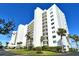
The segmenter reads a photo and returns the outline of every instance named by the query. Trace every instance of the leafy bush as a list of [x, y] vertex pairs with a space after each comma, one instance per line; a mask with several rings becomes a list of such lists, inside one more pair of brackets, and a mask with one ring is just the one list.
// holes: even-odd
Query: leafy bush
[[49, 47], [49, 51], [56, 52], [61, 52], [62, 48], [61, 46], [57, 46], [55, 47]]
[[33, 50], [33, 46], [29, 46], [28, 49], [29, 50]]
[[27, 49], [27, 47], [25, 46], [22, 48]]
[[69, 52], [77, 52], [79, 50], [74, 48], [69, 48]]
[[4, 46], [0, 46], [0, 49], [4, 48], [2, 47]]
[[42, 50], [47, 51], [49, 50], [49, 47], [48, 46], [44, 46], [43, 45]]
[[36, 51], [36, 48], [33, 48], [34, 51]]
[[40, 47], [35, 47], [37, 48], [33, 48], [38, 52], [35, 53], [42, 53], [42, 48]]
[[12, 49], [15, 49], [15, 47], [12, 47]]
[[42, 48], [40, 47], [33, 48], [33, 50], [38, 52], [38, 53], [43, 50], [44, 51], [48, 51], [57, 52], [61, 52], [62, 51], [62, 47], [60, 46], [53, 47], [43, 46]]

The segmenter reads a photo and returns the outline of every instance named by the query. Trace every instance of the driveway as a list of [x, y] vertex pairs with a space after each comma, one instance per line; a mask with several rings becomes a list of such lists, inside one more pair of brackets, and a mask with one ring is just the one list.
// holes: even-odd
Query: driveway
[[64, 53], [56, 56], [79, 56], [79, 52], [75, 52], [71, 53]]
[[4, 50], [6, 49], [0, 49], [0, 56], [16, 56], [16, 54], [11, 53], [7, 51]]
[[[4, 49], [0, 49], [0, 56], [17, 56], [16, 54], [13, 53], [11, 53], [8, 51]], [[63, 53], [59, 55], [56, 55], [56, 56], [79, 56], [79, 52], [75, 52], [75, 53]], [[18, 55], [18, 56], [20, 56]]]

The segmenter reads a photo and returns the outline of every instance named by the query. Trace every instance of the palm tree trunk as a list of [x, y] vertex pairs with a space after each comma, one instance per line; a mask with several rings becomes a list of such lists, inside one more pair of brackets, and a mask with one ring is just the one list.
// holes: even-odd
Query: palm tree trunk
[[[72, 46], [69, 41], [69, 37], [67, 35], [67, 41], [71, 47], [72, 49]], [[69, 48], [69, 47], [68, 46], [68, 48]]]
[[75, 49], [78, 49], [78, 45], [76, 40], [76, 44], [77, 48]]
[[72, 45], [70, 43], [70, 45], [72, 49]]
[[32, 51], [32, 38], [30, 38], [30, 48]]
[[62, 52], [64, 52], [63, 46], [62, 35], [61, 36], [61, 42], [62, 48]]
[[41, 47], [41, 51], [42, 49], [42, 41], [40, 41]]
[[14, 44], [15, 46], [16, 42], [17, 35], [16, 33], [15, 42], [14, 40]]

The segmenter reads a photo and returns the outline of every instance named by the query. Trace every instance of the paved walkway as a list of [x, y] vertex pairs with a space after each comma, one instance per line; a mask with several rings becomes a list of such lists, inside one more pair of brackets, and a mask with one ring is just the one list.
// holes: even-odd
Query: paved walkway
[[0, 56], [16, 56], [16, 54], [11, 53], [7, 51], [4, 50], [6, 49], [0, 49]]
[[[9, 51], [4, 49], [0, 49], [0, 56], [20, 56], [15, 54], [14, 53], [10, 53]], [[58, 55], [55, 56], [79, 56], [79, 52], [74, 52], [76, 53], [65, 53]]]
[[75, 52], [71, 53], [64, 53], [56, 56], [79, 56], [79, 52]]

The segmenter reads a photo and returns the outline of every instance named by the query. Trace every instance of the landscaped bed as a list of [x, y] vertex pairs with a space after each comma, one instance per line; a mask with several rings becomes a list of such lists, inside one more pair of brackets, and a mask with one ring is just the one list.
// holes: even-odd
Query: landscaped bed
[[37, 51], [29, 50], [29, 51], [25, 49], [9, 49], [8, 51], [12, 53], [14, 53], [18, 55], [22, 55], [31, 56], [52, 56], [57, 55], [62, 53], [53, 52], [49, 51], [41, 51], [41, 53], [37, 53]]

